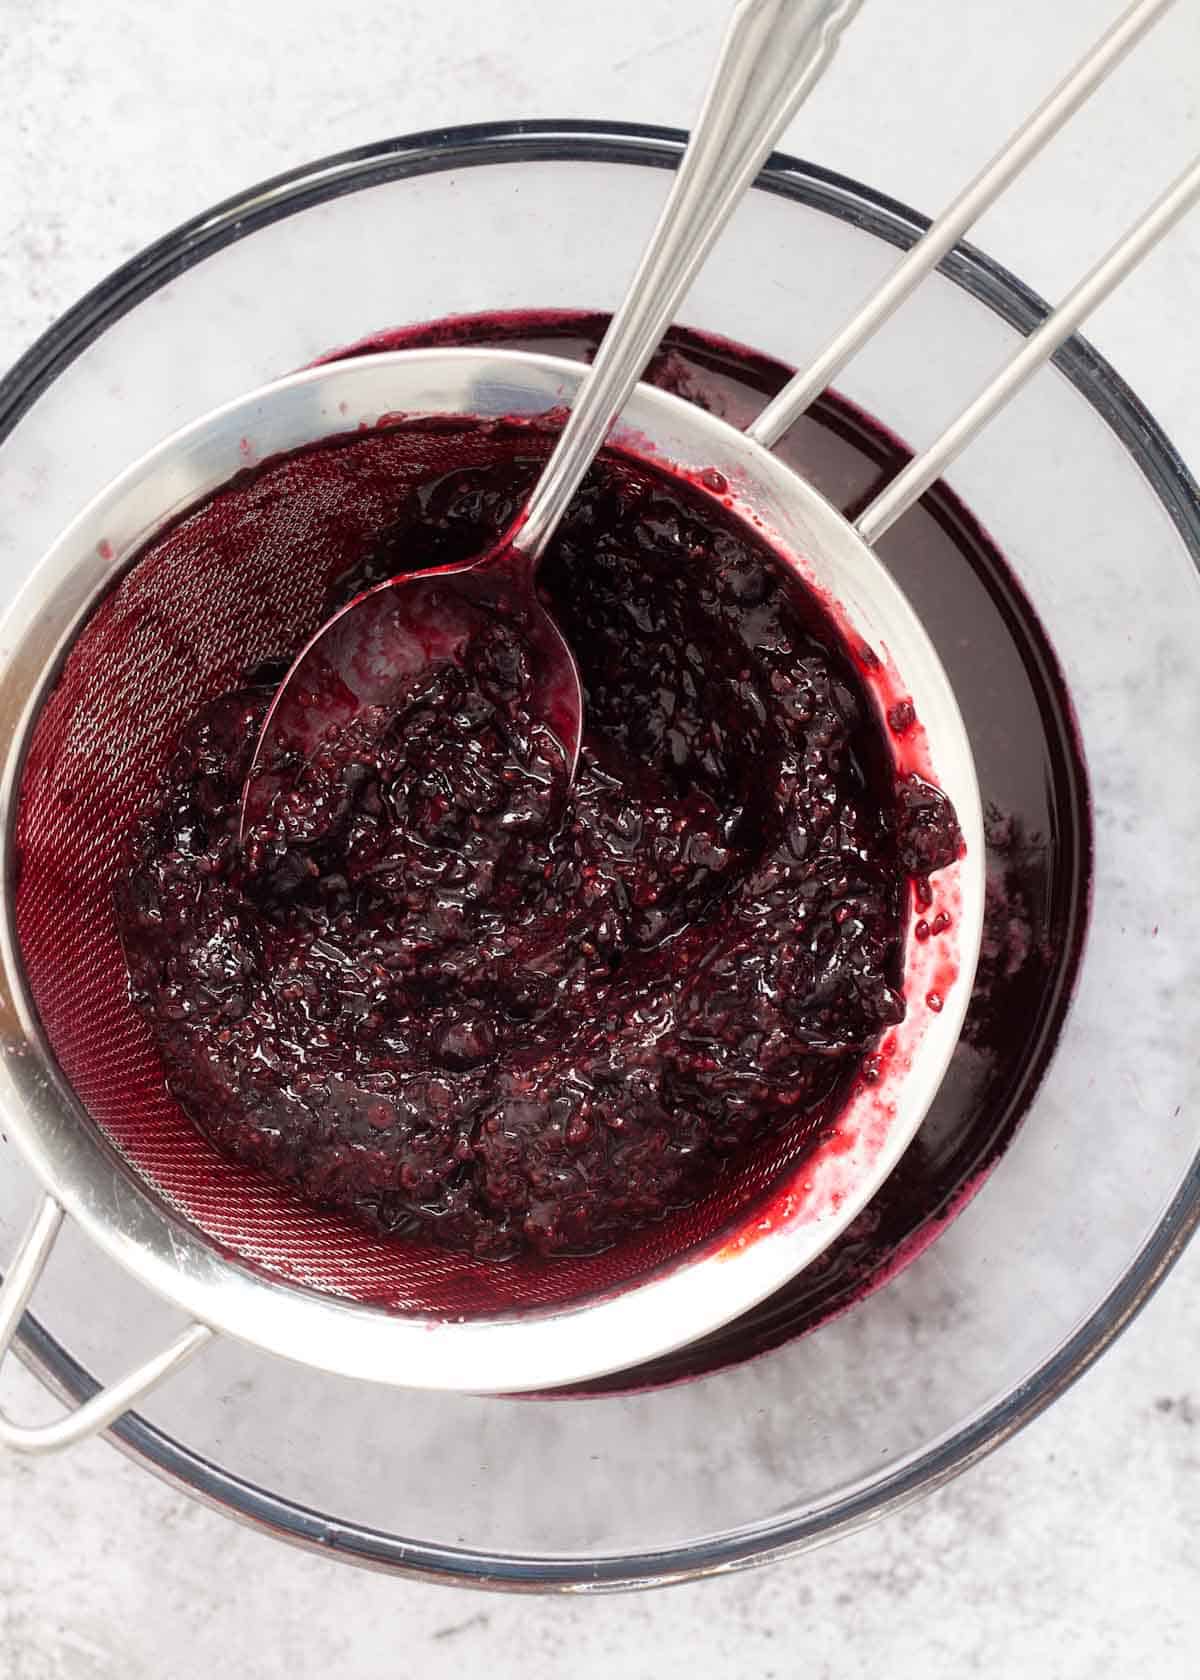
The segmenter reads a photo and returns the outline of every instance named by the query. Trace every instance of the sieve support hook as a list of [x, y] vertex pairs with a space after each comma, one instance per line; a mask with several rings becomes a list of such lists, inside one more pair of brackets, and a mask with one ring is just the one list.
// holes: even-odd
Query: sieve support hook
[[[214, 1333], [206, 1326], [194, 1321], [184, 1332], [160, 1352], [59, 1419], [39, 1426], [14, 1423], [0, 1408], [0, 1446], [28, 1454], [47, 1454], [65, 1449], [105, 1429], [173, 1371], [179, 1368], [212, 1339]], [[0, 1285], [0, 1370], [8, 1353], [27, 1305], [48, 1260], [64, 1220], [64, 1209], [53, 1196], [45, 1195]]]

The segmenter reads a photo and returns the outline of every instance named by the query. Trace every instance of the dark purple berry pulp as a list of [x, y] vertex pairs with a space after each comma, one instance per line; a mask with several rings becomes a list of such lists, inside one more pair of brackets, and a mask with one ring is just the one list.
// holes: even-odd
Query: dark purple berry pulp
[[[138, 827], [117, 905], [136, 1005], [153, 1029], [172, 1092], [198, 1128], [223, 1151], [380, 1232], [431, 1241], [483, 1257], [591, 1252], [703, 1196], [755, 1141], [785, 1128], [816, 1137], [882, 1032], [902, 1016], [900, 950], [909, 886], [958, 855], [959, 832], [945, 797], [922, 782], [897, 783], [882, 729], [849, 657], [824, 613], [759, 538], [700, 487], [609, 454], [595, 466], [548, 554], [539, 582], [580, 663], [587, 711], [579, 772], [567, 791], [555, 742], [530, 706], [530, 666], [519, 623], [487, 614], [459, 657], [422, 669], [392, 702], [333, 729], [314, 758], [269, 766], [277, 791], [265, 816], [237, 843], [241, 783], [279, 671], [262, 672], [206, 708], [182, 735], [155, 805]], [[329, 610], [393, 573], [468, 559], [495, 543], [519, 509], [549, 444], [529, 431], [467, 422], [441, 429], [440, 454], [408, 483], [401, 504], [330, 593]], [[339, 444], [349, 469], [369, 476], [398, 445], [396, 431]]]

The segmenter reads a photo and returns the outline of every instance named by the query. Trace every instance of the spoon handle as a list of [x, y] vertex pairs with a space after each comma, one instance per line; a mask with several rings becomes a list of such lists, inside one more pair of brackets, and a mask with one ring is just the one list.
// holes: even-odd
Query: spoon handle
[[663, 211], [624, 300], [615, 313], [554, 450], [532, 494], [525, 517], [510, 546], [536, 562], [720, 231], [780, 134], [830, 62], [842, 31], [862, 0], [738, 0], [710, 85]]

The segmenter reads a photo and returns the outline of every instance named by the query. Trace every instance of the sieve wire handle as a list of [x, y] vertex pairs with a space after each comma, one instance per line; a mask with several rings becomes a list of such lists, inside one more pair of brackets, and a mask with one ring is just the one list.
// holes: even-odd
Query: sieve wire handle
[[783, 435], [939, 263], [983, 213], [1019, 175], [1176, 0], [1135, 0], [1094, 46], [932, 224], [849, 321], [806, 368], [798, 372], [746, 429], [748, 436], [770, 449]]
[[1200, 199], [1200, 159], [1199, 155], [1028, 337], [1013, 356], [971, 402], [967, 404], [934, 441], [912, 459], [878, 495], [855, 521], [855, 528], [867, 543], [874, 544], [924, 493], [982, 429], [994, 417], [1110, 293]]
[[[0, 1410], [0, 1445], [26, 1454], [45, 1454], [59, 1451], [104, 1430], [172, 1372], [179, 1368], [213, 1338], [213, 1331], [196, 1321], [163, 1350], [56, 1421], [39, 1425], [19, 1425]], [[64, 1220], [64, 1210], [54, 1197], [45, 1195], [0, 1285], [0, 1369], [9, 1351], [27, 1305], [46, 1264]]]

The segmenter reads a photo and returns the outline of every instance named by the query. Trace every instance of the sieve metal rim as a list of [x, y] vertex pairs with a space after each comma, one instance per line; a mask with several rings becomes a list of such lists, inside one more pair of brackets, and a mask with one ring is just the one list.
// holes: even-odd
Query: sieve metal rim
[[918, 649], [944, 710], [934, 757], [939, 766], [956, 728], [954, 794], [969, 842], [962, 874], [961, 978], [933, 1026], [942, 1055], [925, 1097], [887, 1135], [875, 1175], [846, 1190], [806, 1248], [792, 1224], [718, 1262], [706, 1252], [606, 1300], [536, 1313], [450, 1324], [385, 1316], [376, 1310], [265, 1277], [222, 1255], [140, 1184], [87, 1120], [54, 1061], [26, 984], [13, 921], [13, 825], [23, 756], [34, 719], [80, 626], [150, 534], [245, 465], [242, 439], [256, 435], [262, 455], [396, 411], [445, 412], [446, 399], [410, 386], [398, 405], [396, 380], [454, 374], [462, 412], [490, 411], [537, 413], [564, 403], [583, 369], [575, 362], [511, 351], [404, 351], [330, 364], [275, 382], [203, 416], [150, 451], [92, 500], [40, 563], [5, 619], [2, 642], [11, 649], [0, 669], [0, 731], [6, 759], [0, 794], [0, 860], [7, 885], [0, 922], [0, 1100], [15, 1141], [44, 1187], [103, 1249], [146, 1285], [210, 1326], [273, 1353], [349, 1376], [392, 1383], [499, 1392], [551, 1386], [652, 1356], [742, 1312], [814, 1257], [861, 1208], [908, 1143], [936, 1088], [965, 1014], [982, 918], [982, 820], [970, 751], [950, 686], [921, 626], [870, 550], [835, 510], [766, 451], [733, 428], [668, 393], [641, 386], [627, 410], [619, 441], [691, 466], [716, 465], [737, 483], [754, 471], [768, 488], [763, 509], [794, 497], [813, 533], [861, 572]]

